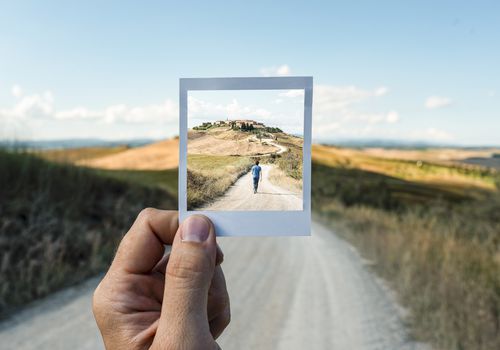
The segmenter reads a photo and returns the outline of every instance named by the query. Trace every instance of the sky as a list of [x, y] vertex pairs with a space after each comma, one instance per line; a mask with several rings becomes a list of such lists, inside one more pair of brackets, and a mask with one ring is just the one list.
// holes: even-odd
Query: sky
[[98, 138], [114, 140], [140, 138], [163, 138], [178, 134], [178, 79], [182, 77], [283, 76], [313, 76], [313, 141], [325, 141], [364, 139], [418, 141], [463, 145], [500, 145], [500, 2], [496, 1], [268, 1], [237, 2], [221, 1], [178, 2], [156, 1], [0, 1], [0, 139], [45, 139]]
[[269, 127], [277, 127], [290, 134], [301, 136], [303, 135], [304, 116], [304, 89], [293, 89], [291, 90], [244, 90], [188, 91], [188, 128], [201, 125], [204, 122], [212, 122], [229, 119], [229, 120], [246, 119], [258, 121]]

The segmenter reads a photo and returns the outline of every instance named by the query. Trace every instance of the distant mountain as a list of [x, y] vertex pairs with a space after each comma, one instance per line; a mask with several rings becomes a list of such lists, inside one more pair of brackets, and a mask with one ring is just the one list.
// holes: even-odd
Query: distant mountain
[[439, 148], [479, 149], [486, 149], [499, 148], [499, 146], [490, 145], [476, 146], [466, 146], [458, 144], [455, 144], [420, 141], [391, 140], [389, 139], [346, 139], [332, 140], [316, 139], [315, 142], [320, 144], [352, 148], [374, 148], [397, 149], [416, 149]]
[[94, 147], [111, 147], [123, 145], [126, 145], [130, 147], [138, 147], [158, 141], [154, 139], [142, 139], [120, 140], [85, 139], [63, 139], [61, 140], [18, 140], [14, 141], [8, 140], [0, 140], [0, 147], [15, 148], [45, 149], [62, 149], [71, 148]]

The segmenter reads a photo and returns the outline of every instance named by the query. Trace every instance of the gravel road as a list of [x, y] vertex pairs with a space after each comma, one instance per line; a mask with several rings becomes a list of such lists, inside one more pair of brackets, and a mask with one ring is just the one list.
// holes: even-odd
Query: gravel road
[[215, 201], [204, 207], [199, 210], [302, 210], [302, 194], [294, 192], [272, 184], [269, 180], [269, 176], [272, 165], [261, 165], [262, 171], [262, 181], [259, 183], [257, 195], [253, 193], [253, 181], [251, 171], [241, 177], [227, 190], [225, 194]]
[[[313, 224], [313, 237], [274, 237], [220, 238], [219, 241], [225, 253], [224, 267], [232, 304], [232, 323], [218, 341], [223, 349], [339, 349], [343, 350], [370, 349], [428, 349], [423, 345], [411, 341], [400, 316], [402, 311], [395, 302], [390, 291], [368, 271], [363, 261], [352, 247], [333, 233], [318, 224]], [[30, 349], [74, 349], [103, 349], [90, 307], [92, 292], [99, 279], [94, 278], [79, 286], [62, 291], [28, 308], [0, 325], [0, 348], [21, 350]]]

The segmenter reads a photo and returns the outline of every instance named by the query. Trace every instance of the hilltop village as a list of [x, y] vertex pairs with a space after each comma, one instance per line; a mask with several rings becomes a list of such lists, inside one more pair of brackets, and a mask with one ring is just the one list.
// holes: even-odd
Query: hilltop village
[[229, 118], [225, 120], [220, 120], [213, 122], [205, 122], [198, 126], [193, 127], [193, 130], [206, 130], [211, 128], [222, 127], [227, 127], [233, 130], [250, 131], [263, 131], [271, 133], [280, 133], [283, 131], [279, 128], [275, 127], [267, 127], [264, 123], [249, 119], [242, 119], [230, 120]]

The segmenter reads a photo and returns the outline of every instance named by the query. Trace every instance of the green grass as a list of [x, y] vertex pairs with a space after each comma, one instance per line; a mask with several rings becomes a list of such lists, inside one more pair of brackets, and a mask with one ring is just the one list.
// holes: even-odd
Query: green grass
[[178, 189], [178, 169], [158, 170], [113, 170], [97, 169], [94, 171], [100, 175], [117, 179], [132, 184], [138, 184], [145, 187], [154, 188], [159, 188], [166, 191], [168, 193], [173, 197], [177, 197]]
[[221, 195], [241, 176], [249, 171], [253, 163], [249, 157], [229, 156], [193, 155], [189, 155], [187, 161], [187, 206], [190, 211], [216, 198]]
[[150, 186], [145, 186], [103, 175], [94, 170], [50, 162], [30, 154], [0, 150], [0, 235], [0, 317], [17, 307], [67, 285], [75, 283], [104, 270], [108, 267], [118, 243], [141, 209], [148, 206], [170, 209], [175, 209], [177, 205], [175, 197], [163, 190]]
[[[323, 156], [313, 164], [312, 188], [313, 208], [315, 215], [356, 246], [366, 258], [374, 262], [374, 269], [388, 281], [397, 292], [402, 303], [411, 311], [409, 320], [412, 326], [414, 336], [441, 349], [500, 349], [500, 193], [491, 187], [482, 185], [497, 179], [498, 174], [488, 170], [450, 166], [448, 170], [442, 165], [430, 164], [424, 167], [417, 167], [414, 162], [394, 160], [377, 163], [377, 167], [373, 167], [375, 160], [352, 156], [347, 164], [345, 160], [333, 153], [330, 159]], [[426, 172], [437, 176], [432, 180], [421, 181]], [[451, 173], [455, 180], [458, 173], [462, 181], [448, 181]]]

